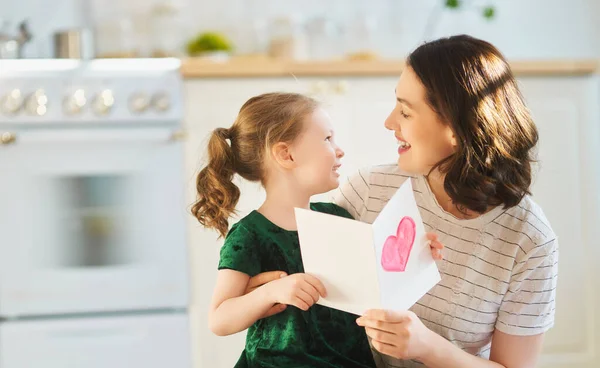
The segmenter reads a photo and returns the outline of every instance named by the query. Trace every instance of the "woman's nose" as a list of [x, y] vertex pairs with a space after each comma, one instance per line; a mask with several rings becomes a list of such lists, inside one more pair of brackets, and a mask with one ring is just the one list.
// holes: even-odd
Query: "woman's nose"
[[394, 112], [392, 111], [388, 116], [385, 121], [384, 124], [385, 128], [389, 130], [394, 130], [394, 117], [393, 119]]

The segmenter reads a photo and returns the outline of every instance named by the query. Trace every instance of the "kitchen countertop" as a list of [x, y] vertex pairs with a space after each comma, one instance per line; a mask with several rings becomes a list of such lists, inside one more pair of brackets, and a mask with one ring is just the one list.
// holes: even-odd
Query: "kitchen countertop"
[[[265, 58], [234, 58], [226, 62], [216, 62], [198, 58], [183, 58], [182, 62], [181, 71], [185, 79], [200, 78], [227, 78], [250, 77], [276, 77], [293, 75], [300, 76], [390, 76], [399, 75], [403, 67], [403, 60], [397, 60], [349, 61], [351, 60], [297, 62], [276, 60]], [[510, 62], [514, 74], [518, 76], [562, 76], [595, 74], [599, 68], [599, 61], [591, 59], [577, 59], [573, 60], [515, 60]]]

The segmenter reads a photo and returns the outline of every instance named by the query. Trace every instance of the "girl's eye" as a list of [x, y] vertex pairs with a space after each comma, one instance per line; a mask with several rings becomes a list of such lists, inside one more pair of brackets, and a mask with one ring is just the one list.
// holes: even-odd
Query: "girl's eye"
[[402, 111], [400, 111], [401, 116], [406, 119], [407, 118], [411, 117], [410, 116], [406, 114]]
[[333, 136], [328, 136], [328, 138], [327, 136], [325, 140], [327, 141], [330, 141], [332, 137]]

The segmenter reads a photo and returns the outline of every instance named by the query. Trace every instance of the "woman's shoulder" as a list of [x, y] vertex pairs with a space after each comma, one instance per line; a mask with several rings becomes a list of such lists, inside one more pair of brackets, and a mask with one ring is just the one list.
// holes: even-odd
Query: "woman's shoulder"
[[376, 187], [384, 187], [396, 189], [400, 187], [407, 179], [416, 178], [416, 176], [403, 171], [395, 164], [388, 164], [365, 167], [358, 170], [348, 177], [346, 185], [348, 184], [372, 190]]
[[542, 209], [528, 194], [515, 206], [507, 209], [497, 218], [493, 222], [501, 231], [506, 232], [506, 236], [510, 237], [513, 239], [517, 238], [522, 251], [527, 254], [533, 251], [537, 253], [553, 253], [558, 247], [557, 237]]
[[368, 169], [370, 185], [374, 191], [379, 196], [386, 197], [390, 197], [395, 193], [397, 189], [410, 179], [417, 179], [416, 175], [405, 172], [400, 169], [396, 163], [392, 165], [385, 165], [373, 166]]
[[416, 177], [399, 169], [398, 164], [391, 164], [372, 166], [363, 168], [356, 171], [347, 178], [334, 193], [333, 202], [347, 210], [355, 219], [367, 222], [372, 222], [374, 218], [402, 184], [407, 180]]
[[408, 173], [400, 169], [396, 162], [391, 164], [385, 164], [365, 167], [360, 169], [356, 175], [360, 174], [367, 175], [370, 179], [375, 179], [383, 177], [390, 177], [399, 178], [403, 181], [409, 178], [413, 178], [417, 177], [413, 174]]

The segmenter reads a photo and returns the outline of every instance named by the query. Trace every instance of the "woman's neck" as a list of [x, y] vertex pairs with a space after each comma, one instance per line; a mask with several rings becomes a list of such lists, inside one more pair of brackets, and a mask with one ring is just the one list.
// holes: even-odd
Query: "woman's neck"
[[444, 183], [445, 175], [436, 170], [425, 177], [438, 203], [442, 208], [445, 211], [460, 219], [472, 219], [480, 216], [480, 213], [467, 209], [460, 210], [446, 191], [444, 187]]
[[284, 185], [272, 185], [265, 188], [267, 193], [265, 201], [257, 211], [276, 225], [286, 230], [297, 230], [294, 207], [309, 209], [310, 205], [310, 195], [303, 193], [296, 188]]

